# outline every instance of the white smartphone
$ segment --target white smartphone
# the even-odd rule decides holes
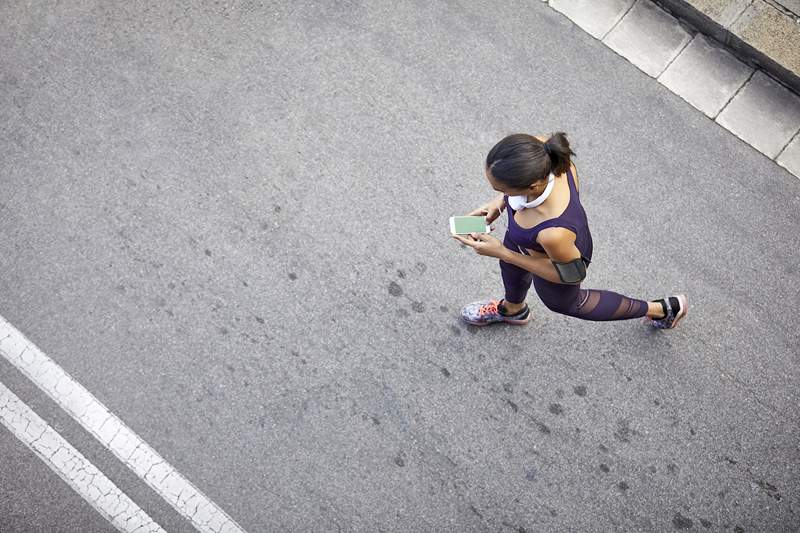
[[[461,235],[473,233],[491,233],[491,226],[487,224],[484,216],[454,216],[450,218],[450,230],[453,235]]]

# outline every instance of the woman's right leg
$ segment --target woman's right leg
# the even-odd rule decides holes
[[[499,260],[501,274],[505,290],[505,296],[504,300],[511,313],[525,307],[525,300],[533,279],[533,274],[529,271],[501,260]],[[518,247],[510,240],[507,232],[503,242],[504,246],[510,250],[520,253]]]
[[[505,289],[505,300],[490,299],[471,303],[461,309],[461,316],[468,322],[475,325],[484,325],[499,322],[503,322],[520,325],[528,323],[531,319],[530,311],[525,303],[525,298],[532,281],[532,273],[500,260],[501,271]],[[503,244],[510,250],[518,251],[516,247],[510,240],[507,232]]]

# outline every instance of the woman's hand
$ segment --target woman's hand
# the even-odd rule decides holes
[[[502,211],[501,203],[503,199],[501,196],[500,198],[493,200],[469,213],[468,216],[485,216],[487,224],[490,224],[499,217]]]
[[[499,239],[485,233],[471,233],[468,238],[461,235],[453,235],[453,238],[471,247],[480,255],[491,257],[500,258],[506,248]]]

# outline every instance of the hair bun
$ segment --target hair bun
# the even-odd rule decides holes
[[[543,147],[548,156],[552,156],[552,152],[550,146],[549,146],[547,141],[543,143]]]

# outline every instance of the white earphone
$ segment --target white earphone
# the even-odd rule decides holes
[[[548,182],[546,187],[542,194],[532,201],[528,202],[527,200],[527,196],[523,195],[519,196],[509,196],[508,199],[510,207],[516,211],[521,209],[537,207],[545,201],[553,190],[555,177],[551,171],[548,178]]]

